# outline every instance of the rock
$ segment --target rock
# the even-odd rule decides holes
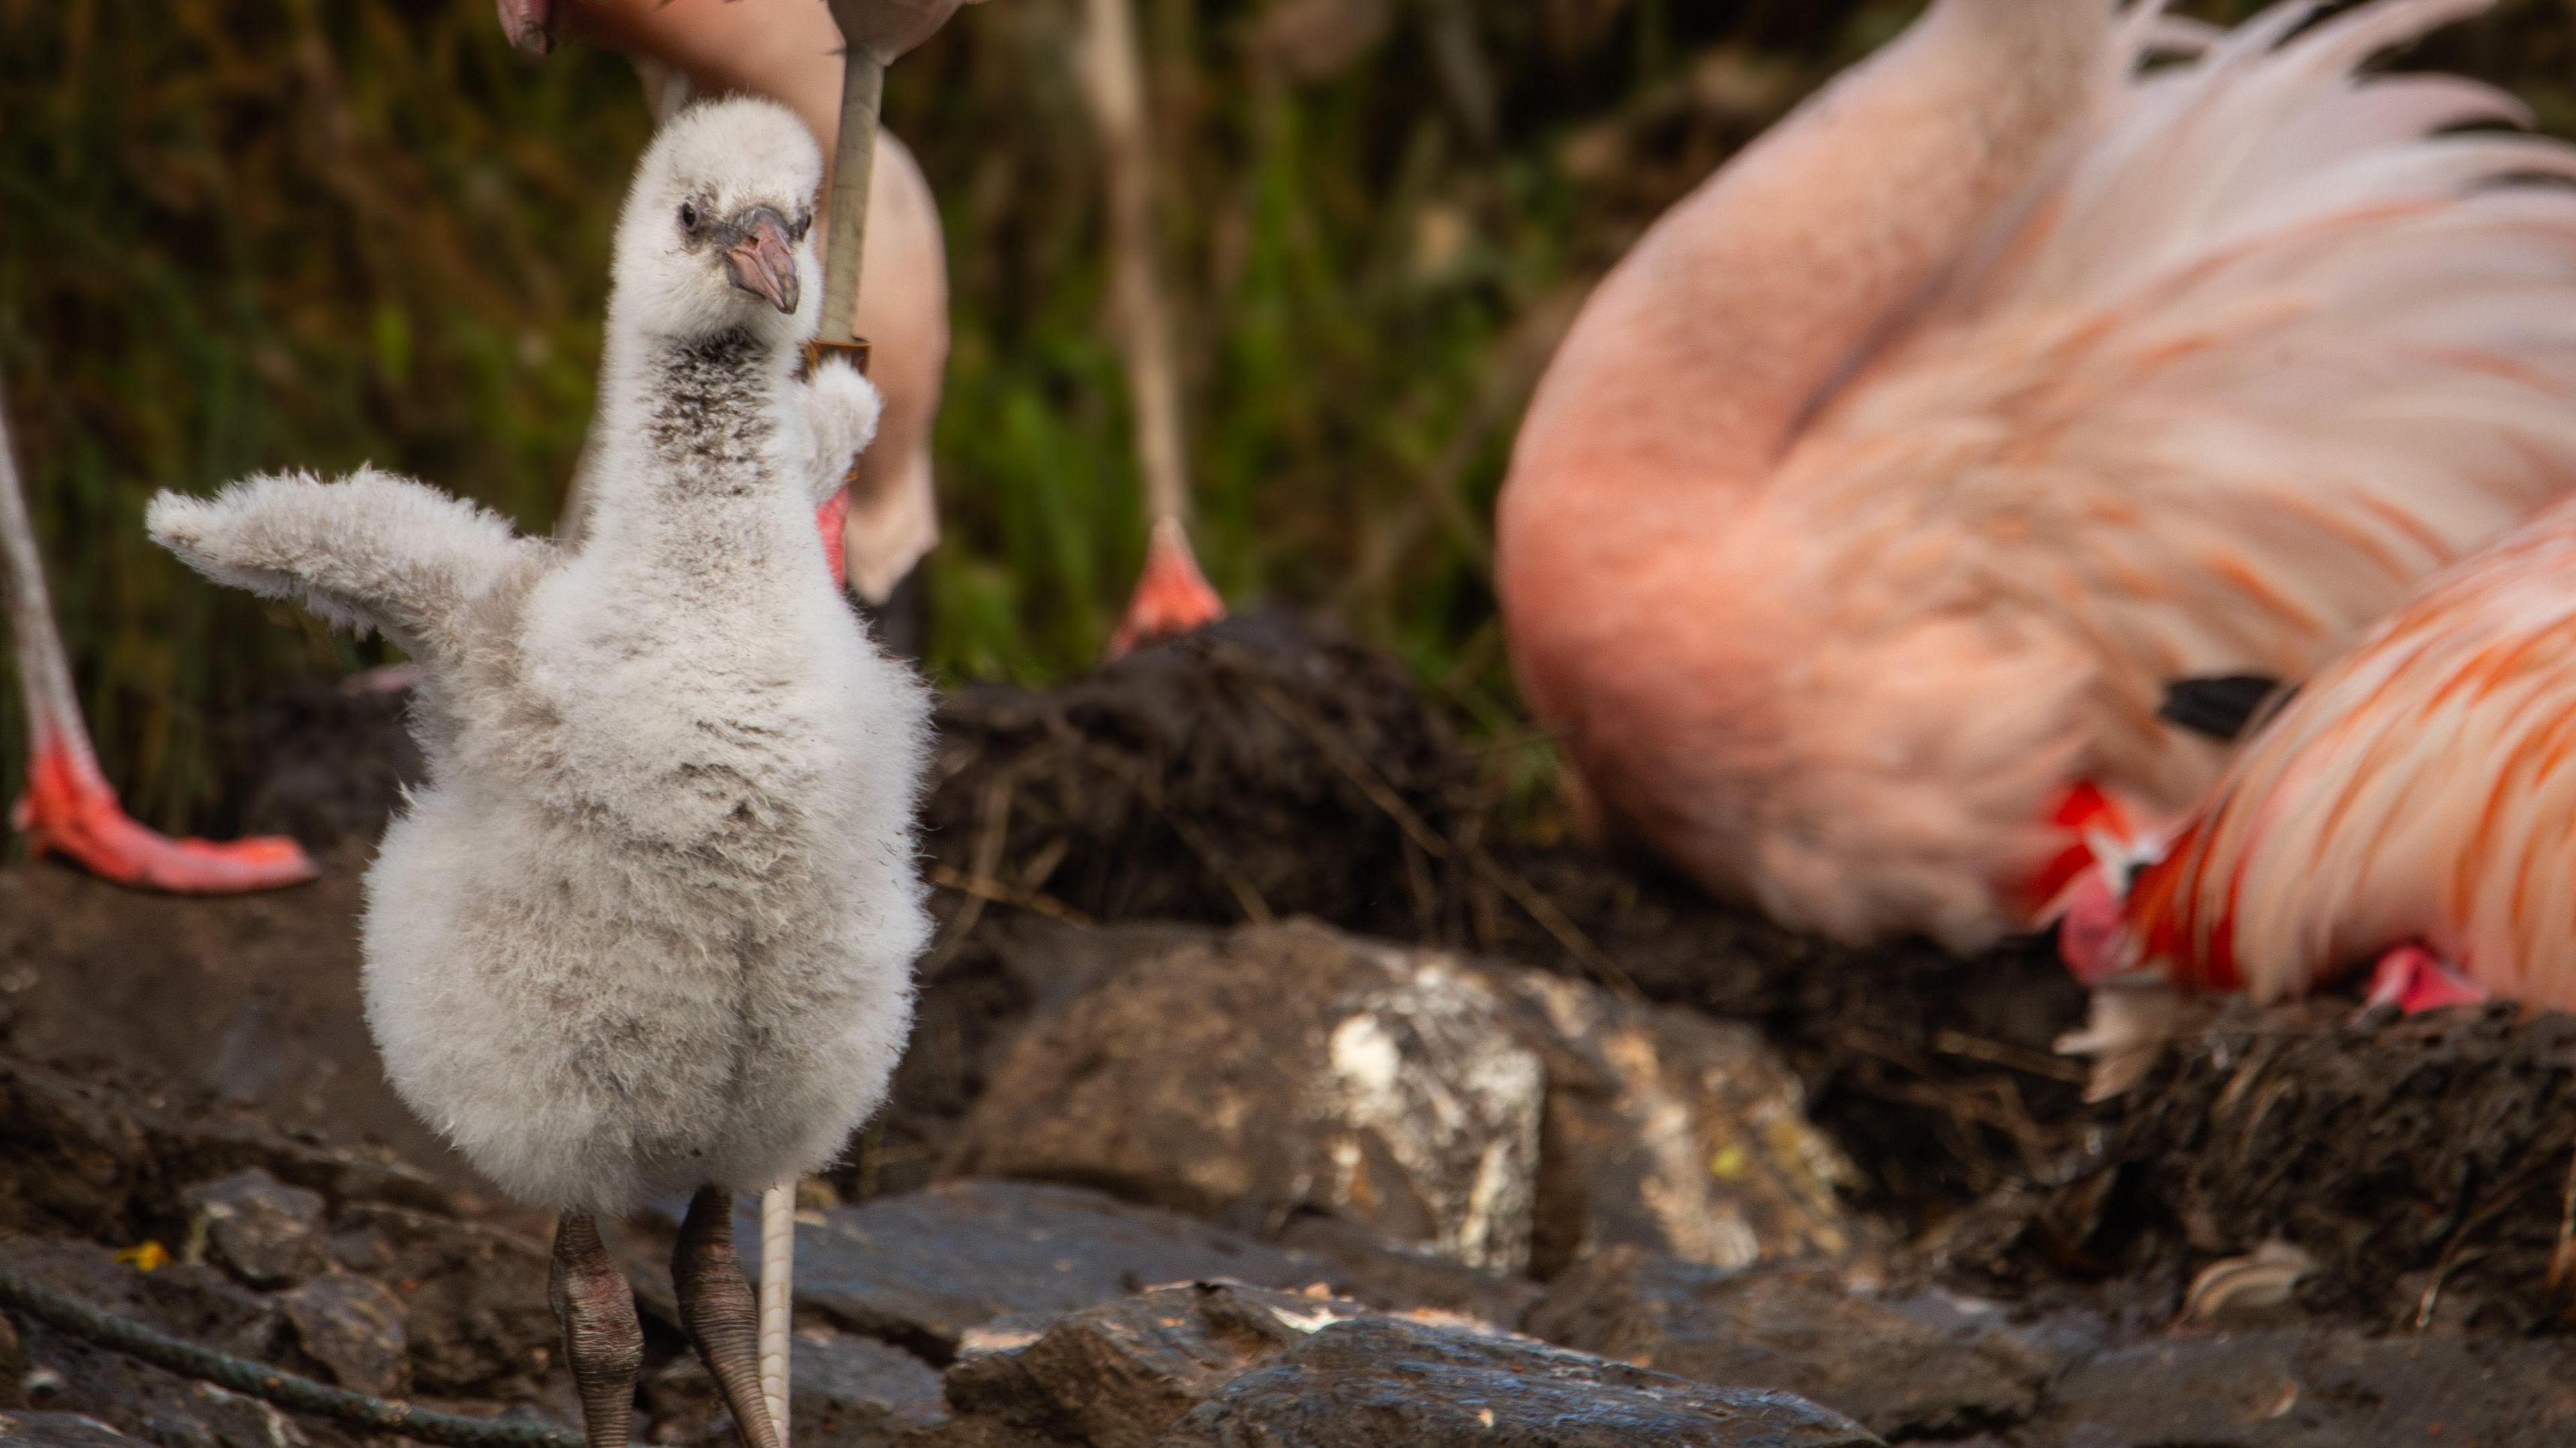
[[[276,1448],[298,1430],[277,1410],[255,1400],[159,1370],[34,1321],[21,1321],[29,1367],[20,1381],[32,1415],[86,1414],[118,1431],[169,1448]],[[108,1249],[91,1243],[19,1237],[0,1239],[0,1260],[8,1269],[170,1334],[253,1360],[274,1361],[281,1345],[284,1320],[273,1304],[247,1291],[212,1266],[171,1266],[147,1273],[119,1263]]]
[[[1369,1311],[1356,1303],[1217,1283],[1197,1283],[1129,1297],[1064,1316],[1025,1341],[991,1351],[969,1351],[946,1375],[947,1400],[961,1413],[990,1415],[1019,1430],[1102,1448],[1149,1448],[1176,1420],[1251,1365],[1298,1345],[1319,1328]]]
[[[241,1287],[212,1266],[172,1265],[148,1272],[121,1262],[111,1250],[95,1243],[48,1238],[0,1237],[0,1266],[113,1312],[138,1318],[175,1335],[240,1356],[270,1358],[282,1337],[283,1319],[272,1301]],[[35,1350],[37,1334],[52,1331],[30,1321],[20,1322],[27,1335],[22,1349],[34,1361],[43,1356]]]
[[[807,1448],[887,1448],[948,1422],[939,1372],[910,1354],[869,1338],[808,1326],[797,1331],[791,1356],[792,1389],[791,1424],[793,1442]],[[709,1375],[695,1353],[683,1351],[644,1381],[644,1398],[653,1422],[651,1442],[729,1448],[739,1442]]]
[[[354,1390],[382,1396],[403,1393],[408,1382],[408,1347],[403,1304],[391,1291],[369,1279],[342,1271],[326,1271],[276,1298],[305,1354],[324,1367],[330,1380]]]
[[[2432,1336],[2374,1339],[2348,1333],[2265,1332],[2175,1338],[2108,1351],[2074,1370],[2052,1392],[2050,1405],[2015,1437],[2030,1448],[2124,1448],[2133,1444],[2187,1444],[2194,1448],[2420,1448],[2433,1443],[2481,1448],[2550,1448],[2576,1441],[2576,1388],[2569,1347],[2553,1340]]]
[[[1544,1280],[1601,1248],[1625,1243],[1720,1268],[1761,1262],[1846,1257],[1855,1247],[1855,1231],[1839,1197],[1858,1177],[1844,1153],[1809,1120],[1800,1079],[1754,1028],[1679,1008],[1636,1005],[1577,980],[1513,970],[1495,977],[1524,1008],[1523,1035],[1543,1054],[1548,1072],[1543,1163],[1535,1210],[1532,1272]]]
[[[1718,1388],[1529,1341],[1392,1318],[1371,1317],[1329,1324],[1294,1348],[1241,1374],[1192,1411],[1160,1442],[1168,1448],[1449,1448],[1636,1448],[1862,1448],[1880,1441],[1846,1418],[1788,1395]]]
[[[1729,1273],[1621,1247],[1603,1252],[1560,1278],[1524,1322],[1525,1330],[1548,1341],[1723,1387],[1780,1389],[1829,1406],[1890,1437],[1952,1437],[1982,1424],[2017,1421],[2033,1412],[2055,1361],[2005,1328],[1996,1314],[1955,1310],[1933,1300],[1911,1303],[1912,1311],[1847,1292],[1831,1272],[1795,1268]]]
[[[796,1442],[815,1448],[874,1448],[918,1429],[937,1425],[948,1416],[939,1373],[916,1356],[870,1338],[811,1329],[798,1332],[792,1355],[792,1420]]]
[[[0,1448],[144,1448],[140,1440],[127,1436],[90,1417],[77,1414],[9,1411],[0,1413]]]
[[[186,1187],[254,1167],[286,1184],[319,1192],[331,1200],[390,1202],[436,1212],[454,1211],[456,1200],[432,1180],[381,1151],[324,1147],[293,1139],[258,1121],[194,1117],[0,1053],[0,1156],[12,1169],[0,1173],[0,1225],[32,1233],[66,1231],[131,1242],[162,1228]]]
[[[383,1265],[369,1268],[369,1276],[398,1286],[413,1387],[420,1393],[450,1396],[517,1396],[545,1372],[557,1349],[558,1328],[546,1298],[550,1257],[546,1246],[493,1227],[383,1204],[360,1203],[342,1207],[333,1217],[335,1248],[364,1241],[366,1254]]]
[[[1137,939],[1134,954],[1106,969],[1084,951],[1068,974],[1093,981],[1018,1038],[962,1130],[954,1164],[964,1171],[1106,1184],[1122,1194],[1259,1230],[1306,1213],[1337,1217],[1485,1269],[1550,1275],[1599,1247],[1626,1242],[1717,1266],[1849,1255],[1856,1240],[1838,1193],[1855,1175],[1840,1151],[1808,1121],[1799,1079],[1751,1027],[1626,1002],[1577,980],[1358,939],[1306,921],[1189,938]]]
[[[296,1281],[323,1265],[322,1225],[327,1202],[318,1192],[284,1185],[263,1169],[251,1168],[187,1188],[181,1199],[189,1214],[189,1257],[201,1249],[252,1287],[274,1288]]]
[[[1514,1271],[1527,1262],[1544,1084],[1539,1060],[1507,1024],[1508,1007],[1479,973],[1453,956],[1364,942],[1310,922],[1244,929],[1133,957],[1019,1039],[964,1127],[957,1163],[965,1172],[1096,1182],[1161,1205],[1257,1227],[1303,1209],[1338,1214],[1400,1239],[1424,1242],[1470,1265]]]
[[[896,1343],[940,1364],[952,1360],[966,1331],[1012,1313],[1061,1314],[1164,1283],[1228,1277],[1267,1286],[1296,1288],[1331,1277],[1328,1264],[1201,1222],[1076,1188],[974,1180],[828,1210],[798,1224],[796,1276],[798,1303],[850,1330]],[[756,1272],[757,1231],[739,1228],[745,1258]]]

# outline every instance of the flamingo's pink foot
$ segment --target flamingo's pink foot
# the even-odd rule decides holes
[[[164,836],[137,823],[123,812],[112,790],[87,761],[58,746],[40,750],[32,761],[28,791],[12,811],[12,825],[28,835],[32,854],[58,854],[111,882],[175,893],[222,894],[272,889],[311,881],[319,871],[296,841],[278,836],[224,842]]]
[[[1155,526],[1135,592],[1109,644],[1106,656],[1115,660],[1156,639],[1190,631],[1225,617],[1225,604],[1203,576],[1178,520],[1168,517]]]
[[[2410,944],[2394,948],[2382,956],[2373,969],[2366,1006],[2397,1005],[2407,1015],[2448,1007],[2483,1004],[2491,997],[2487,990],[2460,974],[2420,945]]]
[[[846,585],[846,525],[852,506],[849,488],[845,485],[817,508],[816,519],[830,576],[837,585]]]
[[[2124,922],[2125,904],[2118,886],[2109,878],[2112,866],[2104,865],[2087,871],[2062,891],[2056,903],[2059,956],[2074,976],[2087,986],[2098,986],[2123,969],[2128,937]]]

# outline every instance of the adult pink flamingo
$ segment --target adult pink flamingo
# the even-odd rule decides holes
[[[6,422],[5,401],[0,401],[0,571],[29,729],[30,759],[26,793],[15,803],[10,824],[27,835],[32,853],[60,855],[114,882],[174,892],[216,894],[270,889],[311,880],[317,869],[292,839],[264,837],[225,842],[163,836],[127,816],[98,764],[81,713],[64,649],[55,627],[33,527]]]
[[[860,458],[850,489],[817,519],[837,572],[865,603],[882,607],[938,540],[938,519],[931,443],[950,340],[944,242],[935,197],[915,158],[892,134],[880,132],[867,206],[863,268],[872,283],[860,292],[853,330],[874,343],[870,374],[885,402],[876,442]],[[842,38],[831,9],[819,0],[497,0],[500,20],[516,45],[542,53],[561,39],[576,39],[625,53],[645,72],[656,108],[668,113],[692,95],[753,94],[780,101],[798,114],[830,158],[835,152],[843,75]],[[961,0],[889,0],[879,7],[898,31],[887,40],[898,53],[925,38],[957,8]],[[818,209],[817,225],[829,231],[827,206]]]
[[[855,331],[874,342],[872,374],[886,402],[877,443],[861,459],[851,490],[819,520],[854,593],[880,606],[938,539],[931,443],[949,340],[944,256],[936,202],[915,160],[891,134],[883,134],[868,210],[863,271],[875,281],[861,293]],[[1132,15],[1126,0],[1089,0],[1087,38],[1077,66],[1101,127],[1118,322],[1134,402],[1150,530],[1140,578],[1108,646],[1113,658],[1152,638],[1189,630],[1224,615],[1224,605],[1201,571],[1186,533],[1187,485],[1175,367],[1150,235],[1151,179],[1144,90]],[[842,88],[841,38],[828,7],[810,0],[496,0],[504,28],[521,47],[542,52],[566,36],[613,48],[638,61],[664,106],[694,94],[747,92],[788,103],[832,154]],[[887,49],[899,53],[927,37],[960,0],[886,0]]]
[[[2100,0],[1938,0],[1908,34],[1809,102],[1664,217],[1596,291],[1533,401],[1499,507],[1497,580],[1527,699],[1611,814],[1709,886],[1845,939],[1921,930],[1964,949],[2021,924],[2089,864],[2085,826],[2144,827],[2192,805],[2225,757],[2157,717],[2171,681],[2220,673],[2305,677],[2430,573],[2576,484],[2576,193],[2532,179],[2576,177],[2576,147],[2463,124],[2525,121],[2511,97],[2451,75],[2362,75],[2363,64],[2488,0],[2375,0],[2322,19],[2313,0],[2290,0],[2227,32]]]
[[[2373,966],[2372,997],[2416,1009],[2496,997],[2576,1009],[2576,628],[2576,503],[2554,508],[2426,585],[2349,652],[2308,682],[2256,732],[2199,811],[2134,879],[2117,864],[2091,875],[2075,894],[2062,944],[2078,976],[2099,984],[2141,969],[2188,989],[2245,989],[2262,1001],[2294,996],[2359,966]]]

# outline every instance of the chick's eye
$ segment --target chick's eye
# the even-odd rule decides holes
[[[801,241],[808,235],[812,222],[812,216],[810,212],[799,214],[791,227],[791,239]]]
[[[683,229],[694,231],[698,226],[700,217],[697,208],[691,203],[684,203],[679,207],[678,218]]]

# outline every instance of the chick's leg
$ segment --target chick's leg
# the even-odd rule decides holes
[[[696,1193],[680,1231],[673,1259],[674,1284],[682,1319],[733,1415],[741,1441],[748,1448],[779,1448],[778,1436],[761,1389],[758,1356],[758,1316],[756,1300],[735,1247],[731,1195],[709,1185]]]
[[[549,1300],[564,1333],[567,1358],[583,1407],[587,1448],[626,1448],[631,1437],[635,1390],[643,1355],[643,1340],[631,1289],[624,1275],[611,1260],[590,1213],[564,1213],[559,1222],[550,1277]]]

